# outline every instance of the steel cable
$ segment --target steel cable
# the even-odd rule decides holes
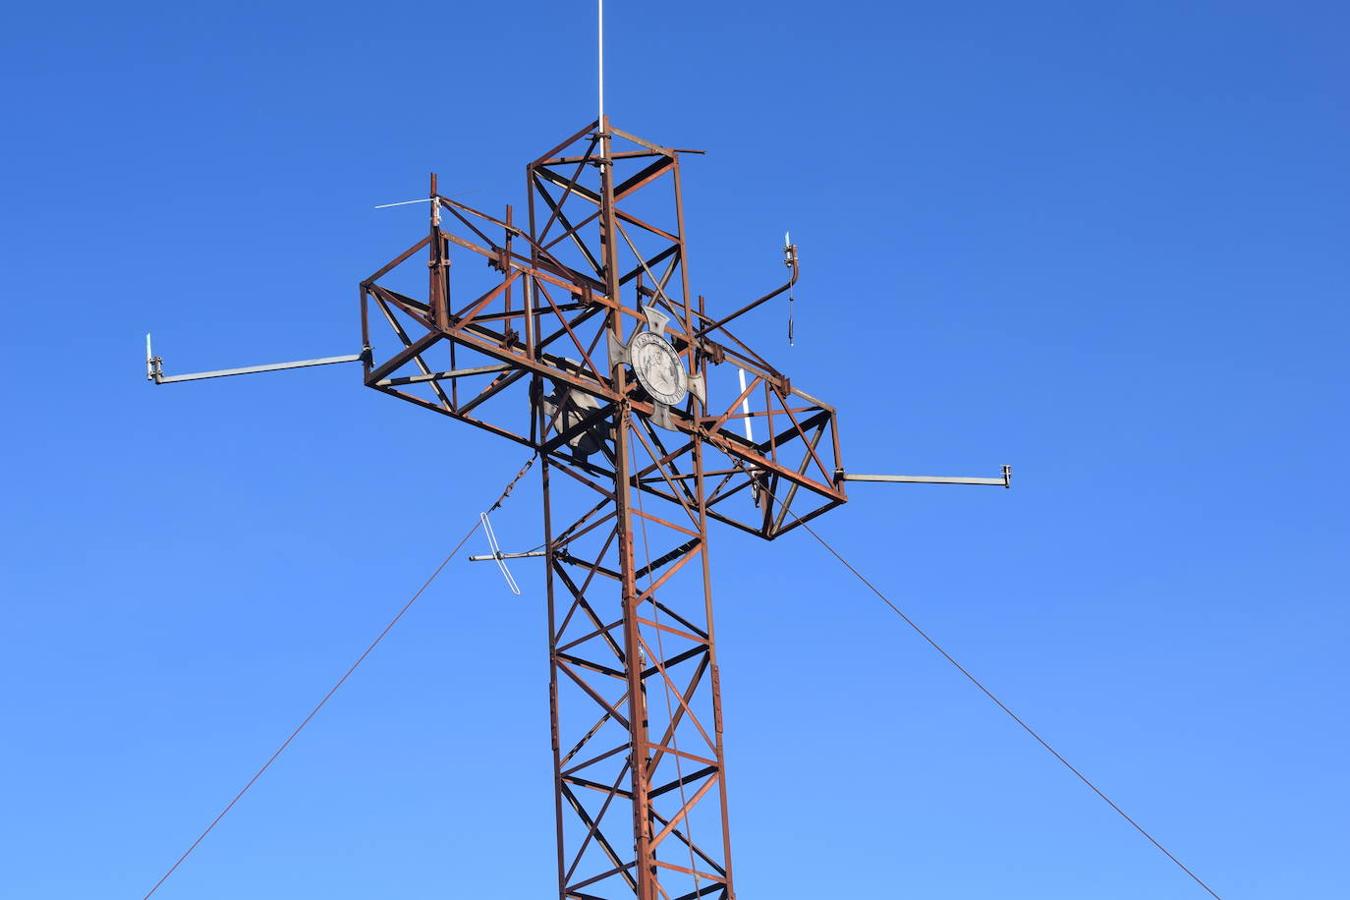
[[[149,900],[281,755],[403,617],[481,526],[481,522],[476,521],[418,589],[397,612],[321,699],[203,831],[166,871],[144,896],[143,900]],[[489,510],[497,510],[532,465],[535,457],[531,456],[493,503]]]
[[[854,576],[874,594],[897,616],[1060,763],[1201,888],[1216,900],[1222,900],[1220,895],[1144,828],[1008,706],[901,609],[827,541],[808,524],[790,511],[785,511]],[[767,492],[781,506],[785,505],[773,493]]]

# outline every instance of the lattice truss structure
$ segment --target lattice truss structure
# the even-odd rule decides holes
[[[512,206],[496,217],[439,194],[432,176],[430,233],[360,284],[366,385],[537,450],[542,461],[560,898],[682,899],[733,896],[722,722],[707,541],[710,519],[771,539],[845,501],[835,409],[801,391],[726,327],[740,312],[716,320],[691,291],[686,263],[679,151],[637,138],[602,121],[592,123],[526,166],[528,221],[518,224]],[[628,353],[635,334],[661,336],[673,349],[691,384],[687,397],[668,405],[642,388]],[[786,258],[796,279],[795,251]]]

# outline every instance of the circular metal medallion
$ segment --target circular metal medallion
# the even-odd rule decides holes
[[[630,362],[640,384],[655,400],[673,407],[683,401],[688,394],[688,376],[678,353],[670,343],[653,332],[643,330],[634,336],[629,347]]]

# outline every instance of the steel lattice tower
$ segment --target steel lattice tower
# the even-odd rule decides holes
[[[528,231],[514,223],[510,206],[500,219],[438,194],[432,177],[430,233],[361,284],[365,384],[533,448],[541,458],[548,595],[551,711],[560,898],[734,896],[727,811],[727,784],[708,550],[708,521],[721,521],[770,539],[845,501],[833,408],[793,388],[787,378],[733,335],[706,313],[689,288],[680,181],[680,152],[624,133],[603,120],[590,124],[525,167],[530,197]],[[386,285],[425,252],[430,274],[425,300]],[[390,326],[396,351],[378,358],[372,342],[372,313]],[[491,281],[465,291],[460,258],[485,261]],[[790,282],[741,310],[781,293],[796,277],[796,248],[787,248]],[[657,336],[674,354],[647,338],[641,360],[632,339],[640,332]],[[751,438],[750,419],[761,425],[762,440]],[[645,388],[635,366],[657,379]]]

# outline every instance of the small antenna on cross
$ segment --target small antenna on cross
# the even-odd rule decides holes
[[[795,280],[789,285],[788,308],[788,318],[787,335],[790,346],[795,346],[795,323],[794,319],[795,305]],[[791,271],[795,271],[796,261],[796,247],[792,244],[789,231],[785,231],[784,256],[785,264]]]

